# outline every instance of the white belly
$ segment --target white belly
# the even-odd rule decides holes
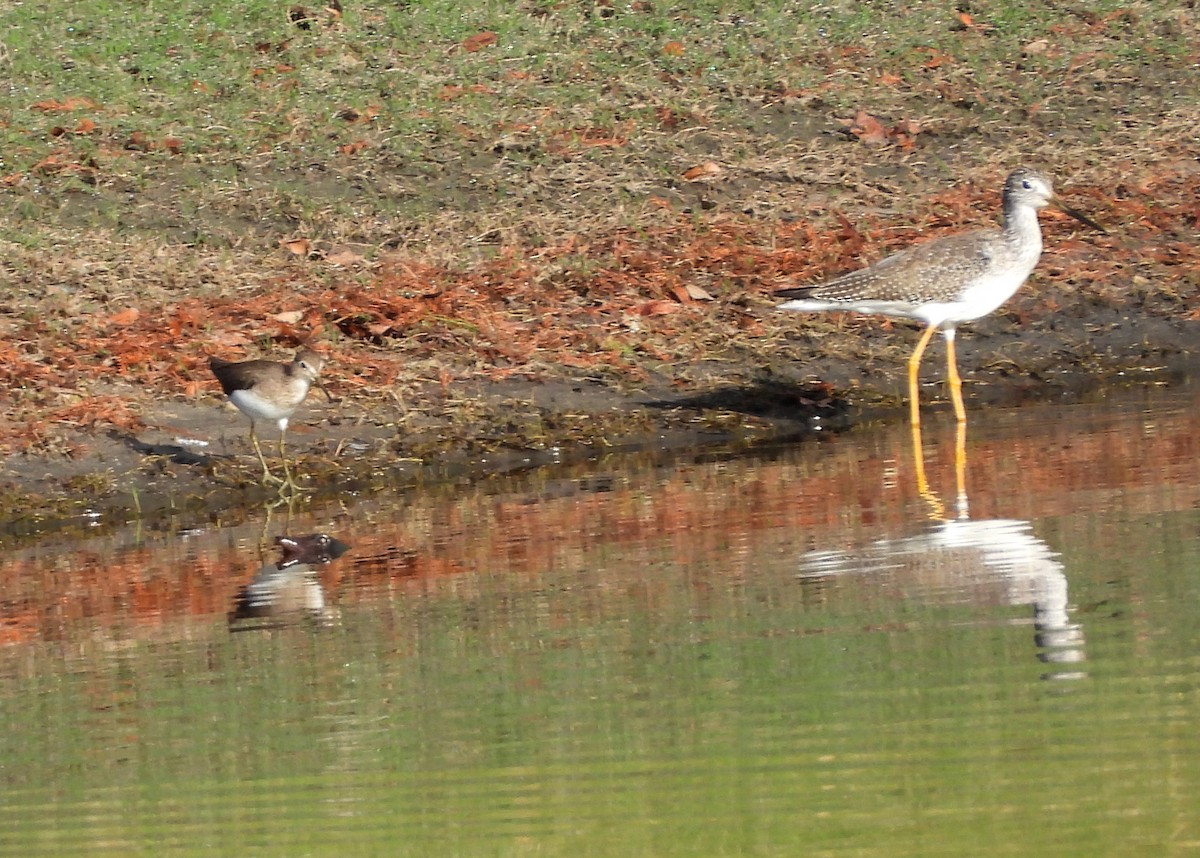
[[[229,395],[230,401],[244,413],[254,419],[277,421],[281,423],[281,429],[286,425],[286,421],[296,409],[303,399],[302,395],[298,397],[288,397],[286,402],[271,401],[258,396],[251,390],[238,390]]]

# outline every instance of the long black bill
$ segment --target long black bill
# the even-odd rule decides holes
[[[339,401],[333,397],[319,378],[314,379],[317,385],[326,396],[328,401],[332,403]]]
[[[1067,206],[1056,198],[1053,204],[1062,211],[1082,223],[1104,234],[1108,232],[1095,221],[1082,213]]]

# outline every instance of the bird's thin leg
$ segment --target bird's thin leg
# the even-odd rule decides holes
[[[281,431],[279,446],[280,457],[283,464],[286,479],[281,481],[280,494],[294,497],[297,493],[305,491],[306,487],[296,482],[288,465],[285,447],[286,430]]]
[[[967,464],[966,449],[966,421],[959,421],[956,428],[955,459],[955,466],[957,497],[956,504],[957,517],[961,520],[969,519],[969,508],[966,487],[966,468]]]
[[[920,421],[919,406],[918,378],[920,362],[924,352],[933,334],[936,330],[936,326],[930,325],[923,333],[908,363],[908,374],[910,398],[910,408],[911,422],[918,425]]]
[[[287,463],[285,448],[285,442],[286,430],[281,430],[279,445],[280,458],[282,462],[285,475],[285,479],[281,486],[281,491],[285,488],[289,488],[294,491],[297,487],[294,481]]]
[[[947,377],[949,382],[953,404],[957,420],[961,423],[967,419],[962,396],[962,381],[957,366],[955,344],[955,328],[947,328],[942,331],[946,341],[947,365]]]
[[[263,469],[263,476],[262,481],[264,485],[271,483],[281,483],[282,481],[271,472],[267,463],[256,435],[255,425],[253,421],[251,423],[250,438],[253,446],[257,454]]]
[[[939,496],[930,489],[926,475],[923,451],[923,444],[920,423],[915,421],[910,424],[913,451],[913,455],[918,494],[925,500],[929,508],[928,514],[931,521],[945,521],[945,507]]]

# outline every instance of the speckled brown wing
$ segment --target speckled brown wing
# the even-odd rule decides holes
[[[905,249],[869,267],[851,272],[821,284],[777,291],[775,297],[849,303],[865,299],[912,304],[955,300],[970,283],[986,273],[994,264],[1004,239],[998,230],[985,230],[944,237]]]

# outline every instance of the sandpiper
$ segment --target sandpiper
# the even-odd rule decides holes
[[[231,362],[210,356],[209,366],[230,401],[251,420],[250,437],[263,469],[263,483],[278,482],[283,490],[296,488],[286,458],[284,441],[289,419],[305,399],[312,385],[317,384],[329,400],[334,401],[318,377],[325,362],[324,358],[312,349],[299,350],[290,364],[267,360],[252,360],[240,362]],[[271,472],[257,439],[256,420],[268,420],[276,422],[280,430],[279,450],[285,476],[282,480]]]
[[[963,322],[975,320],[993,312],[1023,284],[1037,263],[1043,247],[1037,211],[1050,204],[1085,224],[1104,233],[1104,229],[1088,217],[1068,207],[1055,197],[1050,178],[1030,168],[1019,168],[1008,176],[1003,189],[1003,228],[979,230],[939,238],[905,249],[867,268],[854,271],[819,285],[777,291],[775,296],[791,299],[778,308],[799,311],[848,310],[918,320],[927,326],[908,362],[911,420],[919,423],[918,376],[920,360],[934,332],[940,328],[946,341],[948,378],[956,417],[960,422],[966,419],[954,346],[956,327]]]

